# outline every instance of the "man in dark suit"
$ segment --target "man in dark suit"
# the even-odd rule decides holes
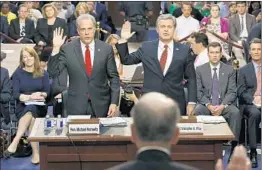
[[[8,29],[9,25],[8,22],[7,17],[3,16],[2,15],[0,19],[1,23],[0,21],[1,25],[1,26],[0,30],[1,28],[0,32],[5,33],[3,34],[8,35]],[[0,43],[4,42],[5,39],[2,35],[0,38]]]
[[[120,82],[113,54],[113,50],[111,46],[99,40],[94,40],[96,22],[94,17],[89,14],[83,14],[77,18],[77,25],[78,33],[80,37],[66,44],[61,49],[61,47],[65,40],[65,38],[61,29],[54,30],[53,47],[53,51],[48,63],[48,71],[51,77],[55,77],[66,68],[69,76],[69,81],[67,105],[67,111],[69,115],[80,115],[91,114],[92,117],[98,117],[115,116],[117,107],[119,101],[120,87]]]
[[[251,152],[250,155],[250,159],[252,163],[252,167],[255,168],[258,166],[257,159],[257,154],[256,150],[257,146],[257,141],[256,130],[261,119],[261,39],[256,39],[256,38],[250,42],[250,53],[252,61],[245,66],[240,68],[239,72],[238,83],[238,95],[239,99],[240,111],[247,116],[248,120],[248,128],[249,144]]]
[[[247,13],[247,5],[245,1],[240,1],[236,3],[237,5],[237,11],[238,13],[229,18],[229,38],[233,41],[241,45],[242,45],[242,40],[246,40],[247,39],[252,27],[256,22],[255,17],[252,15]],[[234,47],[233,46],[232,50],[238,60],[241,67],[246,64],[246,61],[245,60],[241,49]]]
[[[20,43],[33,43],[33,37],[35,33],[35,31],[34,22],[26,17],[28,17],[28,8],[23,4],[22,3],[19,7],[18,16],[19,17],[11,21],[9,28],[9,36],[15,40]]]
[[[247,40],[248,44],[255,38],[259,38],[260,40],[261,36],[261,27],[262,21],[260,21],[260,22],[255,24],[251,29],[249,36],[248,34],[248,39]]]
[[[154,91],[162,93],[170,97],[178,102],[180,109],[182,114],[187,114],[188,115],[192,114],[195,106],[196,100],[196,79],[194,65],[194,58],[191,54],[191,51],[189,47],[180,43],[173,41],[173,36],[175,31],[176,23],[176,18],[169,14],[163,14],[158,17],[156,24],[157,26],[157,31],[159,36],[159,40],[148,42],[143,43],[141,47],[136,51],[130,54],[129,54],[128,50],[127,41],[134,33],[130,33],[131,25],[128,21],[124,23],[123,27],[121,31],[121,39],[116,46],[118,50],[122,64],[128,65],[137,64],[142,62],[144,70],[144,83],[143,92],[145,93]],[[188,100],[189,102],[186,109],[186,103],[185,98],[183,81],[185,79],[187,80],[188,94]]]
[[[195,109],[195,115],[204,115],[223,116],[227,121],[231,129],[235,136],[235,140],[232,142],[232,146],[230,155],[229,160],[230,160],[234,149],[238,142],[239,137],[241,128],[241,117],[239,111],[235,105],[236,98],[237,94],[236,85],[236,74],[233,67],[220,62],[222,55],[222,48],[219,42],[213,42],[208,45],[208,50],[209,62],[203,65],[196,68],[197,90],[197,101],[198,103]]]
[[[137,104],[133,108],[131,112],[134,121],[131,127],[131,139],[136,145],[138,149],[137,154],[136,160],[131,161],[108,169],[111,170],[194,170],[194,168],[190,167],[171,161],[170,148],[171,150],[171,143],[175,145],[178,141],[179,131],[177,124],[180,118],[180,112],[177,104],[170,98],[164,95],[159,93],[152,92],[142,96]]]

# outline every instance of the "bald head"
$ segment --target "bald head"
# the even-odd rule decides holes
[[[131,112],[134,120],[134,125],[137,133],[137,137],[142,141],[147,142],[169,142],[173,138],[176,125],[180,118],[180,113],[178,105],[170,98],[160,93],[153,92],[144,95],[140,98],[139,102],[135,105]]]

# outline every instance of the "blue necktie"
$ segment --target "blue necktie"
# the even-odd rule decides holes
[[[213,68],[214,72],[212,82],[212,103],[213,107],[215,105],[219,105],[219,82],[217,74],[217,68]]]

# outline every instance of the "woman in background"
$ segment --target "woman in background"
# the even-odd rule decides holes
[[[4,157],[7,158],[16,152],[17,146],[22,136],[23,136],[27,129],[31,132],[36,117],[45,117],[47,112],[47,106],[45,105],[43,106],[31,104],[26,105],[25,103],[29,101],[36,100],[42,101],[44,102],[48,95],[50,91],[49,78],[48,73],[41,68],[40,65],[39,57],[34,49],[30,47],[26,47],[21,50],[20,57],[20,67],[14,72],[12,77],[13,87],[13,96],[17,102],[16,109],[16,115],[18,119],[18,127],[16,135],[12,142],[4,153]],[[34,164],[39,164],[39,156],[38,143],[34,142],[31,142],[32,150],[32,158],[31,162]]]

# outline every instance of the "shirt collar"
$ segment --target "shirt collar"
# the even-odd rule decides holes
[[[168,45],[168,49],[171,49],[169,50],[173,49],[174,42],[172,41],[171,41],[166,45]],[[165,44],[161,41],[159,39],[159,45],[158,46],[162,49],[164,49]]]
[[[245,13],[242,15],[239,14],[237,15],[241,18],[243,15],[243,18],[246,18],[246,13]]]
[[[94,50],[95,42],[93,39],[89,45],[88,45],[91,50]],[[81,47],[85,49],[86,47],[86,45],[80,40]]]
[[[210,67],[212,71],[214,69],[212,68],[217,68],[217,71],[220,67],[220,63],[219,61],[218,65],[215,66],[210,63]]]
[[[137,155],[138,155],[143,152],[149,150],[158,150],[163,152],[167,154],[168,155],[170,155],[170,151],[166,148],[157,146],[144,146],[146,147],[142,147],[137,151]]]

